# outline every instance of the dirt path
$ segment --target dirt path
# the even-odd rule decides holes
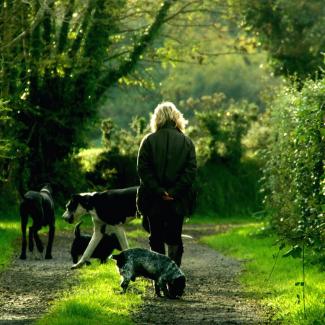
[[[226,257],[203,245],[197,244],[197,239],[202,235],[215,232],[216,228],[212,226],[190,226],[186,225],[184,232],[193,236],[193,239],[184,238],[185,251],[182,268],[187,277],[186,293],[181,300],[171,300],[153,297],[153,289],[149,288],[144,297],[144,303],[142,307],[133,317],[135,323],[144,325],[177,324],[268,324],[265,313],[263,315],[253,298],[249,297],[238,284],[235,279],[243,267],[242,263]],[[77,280],[72,276],[74,271],[70,271],[71,261],[69,254],[69,249],[71,241],[71,233],[61,233],[56,236],[53,252],[54,260],[39,260],[35,256],[23,261],[16,258],[8,269],[0,274],[0,324],[30,324],[47,310],[53,300],[59,295],[61,290],[77,284]]]
[[[71,233],[58,233],[55,238],[53,250],[53,260],[42,260],[38,254],[30,256],[24,261],[19,259],[17,255],[10,267],[0,274],[0,324],[20,325],[24,324],[32,324],[34,320],[44,314],[54,299],[59,296],[60,290],[68,288],[76,283],[76,281],[73,276],[73,271],[70,270],[71,264],[71,258],[69,253],[72,237]],[[47,243],[47,237],[41,236],[43,243]]]
[[[235,279],[238,274],[243,270],[243,263],[226,257],[206,246],[198,244],[197,240],[200,236],[217,232],[215,226],[197,226],[185,226],[184,233],[192,235],[193,239],[184,239],[184,257],[182,263],[182,268],[187,278],[187,285],[185,295],[179,300],[173,300],[157,298],[153,297],[153,289],[147,292],[144,298],[144,303],[140,312],[134,315],[134,321],[138,324],[148,325],[163,324],[176,324],[180,325],[197,324],[265,324],[269,323],[266,311],[262,311],[252,297],[248,297],[247,293],[241,288]],[[218,231],[223,231],[223,229],[218,228]]]

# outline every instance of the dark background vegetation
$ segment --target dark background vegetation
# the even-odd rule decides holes
[[[189,121],[188,134],[195,142],[199,165],[197,185],[199,195],[196,213],[200,215],[227,216],[253,215],[269,217],[271,226],[286,240],[292,243],[296,252],[307,244],[321,252],[325,238],[324,116],[325,106],[324,64],[325,34],[325,8],[322,0],[271,0],[267,1],[245,0],[211,1],[207,0],[153,1],[111,0],[79,0],[17,1],[0,2],[0,199],[1,215],[9,214],[27,189],[39,189],[44,181],[52,184],[58,207],[63,206],[72,193],[137,185],[136,164],[137,150],[142,137],[148,132],[148,121],[155,106],[163,100],[173,100]]]

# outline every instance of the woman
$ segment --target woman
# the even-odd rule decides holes
[[[149,243],[152,250],[165,255],[165,243],[168,247],[168,256],[172,259],[180,266],[183,252],[183,245],[181,236],[184,216],[189,215],[191,212],[194,199],[192,186],[196,175],[196,159],[195,148],[191,139],[184,134],[185,127],[187,123],[182,114],[172,102],[163,102],[156,107],[150,123],[152,133],[145,136],[141,143],[138,154],[137,169],[140,180],[140,185],[137,197],[137,204],[139,212],[148,220],[150,231]]]

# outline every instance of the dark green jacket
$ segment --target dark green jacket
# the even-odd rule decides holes
[[[168,192],[170,196],[174,197],[174,202],[177,213],[184,215],[190,215],[194,198],[193,184],[195,180],[197,166],[195,148],[193,143],[190,138],[185,135],[171,123],[167,123],[165,126],[155,132],[148,135],[143,139],[138,152],[137,170],[140,180],[140,186],[138,191],[137,202],[138,209],[141,214],[146,215],[152,214],[157,206],[157,202],[162,199],[163,192]]]

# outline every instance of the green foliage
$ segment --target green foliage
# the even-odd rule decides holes
[[[323,58],[321,53],[325,46],[325,41],[323,36],[325,32],[325,8],[322,0],[313,0],[309,1],[299,0],[274,0],[268,1],[250,0],[238,1],[230,1],[235,7],[239,5],[240,10],[243,16],[241,23],[246,30],[253,33],[261,44],[269,53],[276,73],[279,74],[289,76],[297,75],[299,79],[303,80],[310,76],[314,78],[324,65]]]
[[[271,309],[274,314],[272,319],[275,323],[288,324],[321,324],[321,320],[324,316],[324,299],[323,295],[325,288],[325,278],[324,273],[319,270],[318,266],[312,264],[313,258],[313,253],[310,249],[306,251],[308,261],[305,268],[306,276],[306,282],[304,285],[306,293],[306,312],[305,314],[302,305],[301,293],[302,281],[298,281],[302,278],[300,263],[298,259],[279,258],[274,270],[270,278],[270,273],[273,267],[274,262],[272,256],[277,256],[278,248],[274,243],[279,239],[273,234],[267,233],[260,228],[264,225],[259,223],[257,224],[248,224],[244,226],[234,228],[223,234],[206,237],[204,237],[202,241],[217,250],[245,261],[245,271],[240,276],[240,281],[257,300],[263,305]]]
[[[197,213],[209,213],[221,216],[232,216],[255,212],[261,210],[261,198],[258,192],[259,167],[256,162],[243,159],[244,155],[244,148],[242,144],[242,140],[250,125],[256,118],[258,111],[256,105],[243,101],[226,100],[224,94],[215,94],[211,96],[204,96],[199,99],[191,98],[179,104],[184,111],[194,112],[194,116],[187,131],[195,143],[199,167],[197,185],[199,195]],[[138,177],[136,171],[136,161],[138,149],[143,136],[149,131],[146,121],[142,118],[134,118],[130,125],[130,130],[120,128],[110,119],[103,120],[102,126],[104,150],[99,150],[96,157],[92,156],[92,164],[90,165],[85,150],[82,160],[87,169],[87,178],[93,187],[101,189],[134,185],[138,184]],[[94,150],[86,151],[92,155]]]
[[[141,68],[128,75],[127,78],[121,78],[117,86],[109,90],[107,98],[100,109],[102,117],[111,117],[119,126],[126,127],[133,115],[147,116],[160,101],[169,100],[177,103],[190,97],[199,98],[206,95],[211,96],[215,93],[224,93],[228,98],[232,98],[236,101],[245,100],[255,103],[262,107],[263,103],[260,97],[261,92],[266,89],[271,92],[274,85],[280,81],[270,73],[266,63],[266,52],[256,51],[251,42],[236,25],[238,14],[233,20],[229,13],[230,7],[225,5],[223,1],[207,0],[190,2],[181,0],[175,2],[174,9],[179,10],[172,22],[168,22],[164,25],[162,34],[168,37],[158,37],[155,43],[157,46],[148,50],[143,60],[138,64]],[[188,118],[192,117],[191,112],[186,112]]]
[[[256,116],[256,106],[243,102],[225,101],[224,94],[216,94],[212,96],[206,96],[198,100],[189,99],[187,103],[188,109],[200,109],[195,115],[196,120],[191,121],[192,126],[187,130],[195,142],[199,166],[197,188],[199,194],[197,212],[229,217],[252,213],[261,210],[261,197],[258,193],[258,180],[260,176],[259,165],[252,160],[243,159],[243,148],[241,141],[251,122]],[[139,145],[144,135],[149,132],[149,127],[144,118],[135,117],[132,121],[129,129],[120,128],[110,119],[102,120],[103,149],[91,149],[82,151],[78,156],[81,160],[88,181],[92,188],[103,189],[124,187],[138,184],[138,178],[136,170],[136,162]],[[216,150],[223,147],[223,151]]]
[[[0,99],[0,164],[1,173],[0,176],[0,192],[6,192],[6,197],[4,201],[11,201],[11,198],[16,196],[14,193],[15,187],[20,189],[27,179],[29,175],[29,171],[23,169],[23,159],[29,152],[29,148],[19,137],[20,132],[27,129],[19,120],[21,112],[24,109],[29,112],[32,110],[20,100],[13,101]],[[9,206],[7,204],[1,205],[0,211]],[[20,159],[22,166],[15,163]],[[17,175],[21,176],[18,179]]]
[[[54,177],[52,179],[50,174],[48,178],[50,183],[53,184],[53,195],[55,199],[57,206],[64,206],[73,193],[83,192],[88,190],[88,185],[85,173],[84,172],[79,158],[72,155],[65,159],[56,163],[54,167],[53,173]]]
[[[180,102],[180,107],[184,107],[188,110],[194,111],[193,125],[189,131],[190,136],[194,139],[197,150],[197,154],[200,159],[200,163],[211,162],[218,162],[227,163],[231,165],[235,165],[239,163],[243,155],[242,139],[249,129],[251,122],[257,118],[258,110],[257,106],[244,100],[237,102],[233,100],[226,100],[225,95],[221,93],[216,93],[211,96],[203,96],[198,99],[189,98],[187,101]]]
[[[136,170],[136,163],[138,150],[141,140],[148,131],[148,127],[145,118],[136,117],[131,121],[129,129],[124,129],[120,128],[114,123],[112,119],[107,119],[102,121],[102,134],[104,149],[100,151],[96,157],[93,157],[92,165],[88,167],[86,174],[87,180],[91,183],[93,187],[105,189],[110,188],[119,188],[137,185],[139,181]],[[85,155],[82,160],[85,161]]]
[[[217,219],[221,217],[229,218],[250,215],[262,210],[262,198],[259,191],[258,181],[261,175],[260,168],[254,161],[244,161],[238,166],[231,166],[222,164],[208,163],[200,167],[198,171],[197,183],[198,191],[198,196],[196,213],[201,215],[208,214]]]
[[[270,117],[270,113],[268,110],[258,115],[257,119],[251,123],[251,125],[247,133],[242,140],[242,144],[246,153],[246,156],[256,160],[261,163],[263,155],[265,148],[270,141],[270,127],[269,123]]]
[[[59,182],[60,176],[54,174],[65,160],[77,149],[85,145],[85,135],[88,123],[96,117],[97,107],[109,87],[132,71],[146,49],[156,36],[174,2],[166,0],[161,3],[150,3],[145,17],[139,15],[138,11],[141,5],[134,6],[134,2],[119,0],[108,3],[104,0],[92,1],[52,1],[48,4],[34,0],[29,2],[13,1],[0,3],[0,22],[2,27],[0,31],[1,48],[0,83],[0,96],[5,102],[10,101],[12,108],[12,126],[7,120],[1,132],[15,134],[16,142],[28,149],[9,162],[16,170],[15,181],[20,183],[18,187],[21,194],[28,188],[36,188],[50,177],[54,183]],[[122,18],[126,11],[134,19],[130,20]]]
[[[283,237],[298,246],[310,245],[317,249],[324,247],[325,237],[325,222],[324,205],[325,201],[324,188],[324,163],[325,159],[324,124],[325,109],[324,105],[325,99],[325,79],[316,82],[308,81],[301,91],[286,87],[272,104],[270,122],[271,130],[269,144],[264,156],[266,165],[264,170],[265,198],[266,204],[272,215],[272,223]]]
[[[216,57],[208,57],[203,65],[193,65],[181,63],[174,68],[168,70],[168,75],[162,79],[160,88],[164,98],[169,98],[177,102],[192,97],[198,98],[205,95],[212,95],[215,93],[224,93],[227,98],[232,98],[237,101],[244,100],[255,103],[262,107],[263,103],[260,97],[263,90],[267,88],[271,91],[272,87],[280,81],[272,76],[266,63],[266,53],[245,53],[233,55],[220,55]],[[231,40],[237,38],[232,35],[225,35],[224,38]]]

